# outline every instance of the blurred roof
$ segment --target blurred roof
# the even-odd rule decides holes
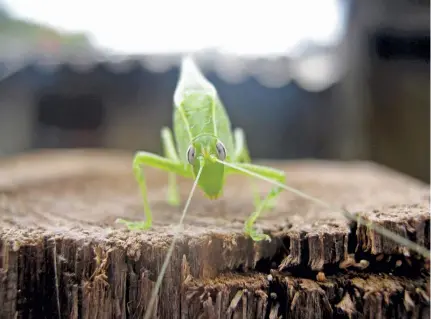
[[[114,74],[140,69],[151,72],[166,72],[178,68],[183,52],[178,52],[170,54],[116,55],[110,54],[93,46],[85,35],[79,33],[61,32],[48,26],[12,16],[3,9],[3,15],[1,20],[3,28],[0,34],[0,65],[0,81],[4,80],[29,65],[36,67],[40,72],[54,72],[59,68],[66,67],[76,73],[84,74],[100,67]],[[250,78],[254,78],[264,86],[277,88],[287,85],[292,81],[307,90],[314,91],[324,90],[339,80],[343,73],[344,63],[339,51],[339,43],[340,39],[323,42],[312,37],[304,37],[303,41],[298,40],[293,48],[274,52],[284,52],[271,55],[266,54],[256,55],[240,55],[217,48],[206,49],[193,54],[204,72],[213,71],[223,80],[229,83],[240,83]],[[244,44],[245,39],[239,40],[234,36],[232,45]],[[287,45],[287,34],[283,40],[277,41],[283,46]],[[263,44],[249,52],[260,52]],[[301,19],[292,25],[298,24],[297,28],[301,29]],[[285,22],[285,12],[281,16]],[[252,25],[261,28],[263,25]],[[261,35],[267,33],[259,31]],[[337,6],[330,7],[335,10]],[[256,40],[253,35],[252,41]],[[255,13],[261,14],[259,10]]]
[[[204,72],[214,72],[223,80],[229,83],[240,83],[252,77],[264,86],[278,88],[287,85],[293,81],[306,90],[313,91],[321,91],[339,81],[343,74],[344,66],[337,47],[305,46],[303,51],[289,56],[284,55],[260,57],[256,56],[239,56],[231,54],[222,53],[215,50],[207,50],[193,54],[197,62]],[[84,74],[90,72],[96,68],[101,67],[115,74],[128,72],[133,69],[139,68],[154,73],[163,73],[179,67],[182,54],[134,55],[104,55],[95,51],[89,52],[80,51],[68,53],[56,54],[34,54],[26,56],[12,57],[0,59],[0,81],[5,79],[27,66],[33,66],[41,72],[54,72],[62,67],[67,67],[74,72]]]

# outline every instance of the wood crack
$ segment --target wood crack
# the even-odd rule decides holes
[[[429,310],[429,262],[361,225],[350,223],[289,193],[283,193],[275,210],[266,214],[258,223],[274,240],[256,243],[243,236],[242,223],[252,210],[252,193],[244,191],[245,179],[229,179],[223,200],[213,203],[198,195],[194,199],[183,233],[177,243],[157,300],[157,317],[162,318],[365,318],[376,316],[383,318],[422,318]],[[0,305],[0,318],[142,318],[174,231],[173,225],[178,221],[179,212],[165,203],[166,177],[164,173],[148,170],[150,197],[156,220],[152,230],[145,232],[132,232],[112,223],[117,218],[142,218],[141,200],[130,169],[131,157],[109,153],[66,153],[16,158],[14,164],[0,161]],[[292,162],[273,164],[287,171],[291,185],[360,213],[362,217],[386,227],[419,244],[429,247],[429,199],[425,194],[430,191],[427,185],[367,163]],[[189,189],[190,182],[182,180],[180,186],[183,198]],[[264,194],[268,185],[257,183]],[[24,168],[31,166],[31,173]]]

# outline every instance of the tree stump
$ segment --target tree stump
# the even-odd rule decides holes
[[[229,176],[224,194],[219,200],[211,201],[197,191],[195,195],[158,296],[156,314],[160,318],[429,318],[429,263],[403,247],[361,226],[346,220],[338,213],[318,206],[289,192],[283,192],[274,209],[259,219],[257,225],[272,237],[272,242],[254,242],[243,235],[243,221],[253,210],[250,178],[243,176]],[[45,151],[0,161],[0,318],[142,318],[183,207],[171,207],[166,203],[167,173],[145,167],[154,219],[153,229],[145,232],[135,232],[113,222],[118,218],[137,220],[145,219],[138,186],[132,174],[132,155],[111,151],[72,150],[68,151]],[[268,162],[264,163],[287,171],[287,184],[312,195],[356,213],[429,248],[429,186],[408,177],[370,163],[310,161]],[[192,184],[190,180],[178,179],[183,206]],[[262,195],[271,188],[267,182],[256,182]]]

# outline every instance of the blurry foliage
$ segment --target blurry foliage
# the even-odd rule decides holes
[[[92,48],[91,43],[86,34],[82,33],[70,33],[61,32],[55,29],[36,23],[16,18],[9,14],[9,13],[2,3],[0,1],[0,36],[27,42],[28,43],[37,45],[46,41],[52,42],[62,47],[67,47],[75,49],[87,49]]]

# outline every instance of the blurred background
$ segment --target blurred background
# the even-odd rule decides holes
[[[417,0],[305,0],[241,2],[213,1],[110,1],[0,0],[0,157],[40,148],[108,147],[133,151],[139,149],[161,153],[160,130],[163,125],[171,125],[173,92],[177,81],[181,55],[193,52],[205,75],[215,84],[229,114],[233,125],[242,127],[246,132],[252,158],[372,160],[430,183],[430,2]]]

